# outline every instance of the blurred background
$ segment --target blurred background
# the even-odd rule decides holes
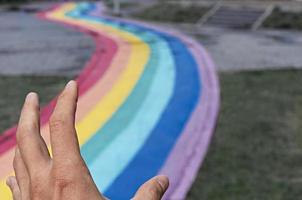
[[[121,0],[119,1],[104,1],[109,10],[107,14],[147,21],[158,25],[177,29],[199,41],[211,54],[218,70],[221,90],[221,107],[216,131],[205,160],[189,193],[187,199],[233,200],[238,199],[279,199],[294,200],[302,198],[302,34],[302,2],[287,0],[173,0]],[[24,96],[29,91],[33,90],[40,93],[42,103],[46,103],[60,91],[67,80],[75,76],[89,58],[94,49],[94,44],[89,37],[56,24],[39,20],[34,15],[59,1],[50,1],[0,0],[0,133],[17,121],[23,99],[16,97]]]

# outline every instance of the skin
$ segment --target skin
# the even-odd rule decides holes
[[[17,145],[13,163],[15,176],[7,178],[7,183],[12,193],[14,200],[38,200],[42,199],[49,200],[80,200],[84,199],[99,200],[103,200],[107,199],[98,190],[83,159],[80,154],[80,150],[77,135],[75,128],[75,116],[77,104],[78,92],[76,81],[70,81],[58,98],[57,104],[51,117],[49,123],[52,157],[51,157],[46,144],[40,133],[39,104],[38,95],[35,93],[29,93],[26,98],[20,117],[17,132]],[[140,187],[133,198],[135,200],[160,200],[169,186],[168,177],[160,175],[149,180]]]

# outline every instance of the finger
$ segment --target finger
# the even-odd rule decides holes
[[[21,200],[21,193],[19,187],[17,183],[16,177],[10,176],[12,177],[8,177],[6,181],[7,186],[10,188],[11,192],[12,192],[13,200]]]
[[[75,81],[70,81],[66,86],[62,93],[58,98],[56,106],[52,115],[49,123],[51,144],[53,155],[54,162],[59,159],[60,160],[68,158],[69,160],[76,159],[80,159],[80,153],[78,139],[76,134],[75,125],[75,115],[77,103],[78,93],[77,85]]]
[[[161,199],[168,188],[169,184],[169,181],[167,177],[165,176],[159,175],[161,176],[157,176],[151,179],[142,185],[137,192],[134,197],[133,200],[159,200]]]
[[[18,184],[22,199],[23,200],[29,200],[30,194],[30,181],[28,172],[21,156],[20,152],[18,148],[16,148],[15,153],[14,162],[13,160],[13,165],[16,177],[17,184]]]
[[[34,93],[29,93],[26,98],[21,113],[17,131],[17,142],[21,155],[26,166],[30,174],[35,172],[34,168],[37,164],[41,166],[49,161],[50,157],[46,146],[44,141],[40,134],[39,104],[38,95]]]

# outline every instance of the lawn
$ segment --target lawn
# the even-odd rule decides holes
[[[188,199],[200,200],[204,199],[215,200],[232,200],[236,199],[245,200],[259,199],[264,200],[295,200],[302,196],[302,121],[302,71],[290,70],[286,71],[260,71],[254,72],[220,73],[222,96],[221,110],[216,132],[204,163],[189,194]],[[19,111],[24,97],[27,92],[33,90],[40,93],[42,103],[49,101],[62,89],[69,77],[41,77],[33,76],[13,77],[1,76],[0,81],[0,105],[1,109],[0,118],[0,130],[7,128],[17,121]]]
[[[121,1],[119,4],[119,5],[121,9],[125,9],[133,7],[137,5],[137,3],[133,2],[125,2]],[[103,3],[105,3],[107,7],[113,9],[114,5],[114,4],[113,0],[107,0]]]
[[[284,11],[277,7],[278,8],[275,8],[271,15],[267,18],[263,24],[263,27],[267,28],[286,29],[291,29],[302,30],[302,12],[290,12]]]
[[[179,4],[163,3],[158,3],[138,13],[133,14],[133,18],[138,18],[143,20],[152,21],[170,22],[189,23],[195,23],[207,12],[209,8],[204,7],[195,5],[191,5],[185,6]]]
[[[71,78],[69,77],[64,77],[42,76],[0,76],[0,106],[1,110],[0,115],[0,134],[6,129],[10,127],[17,122],[20,111],[25,97],[28,92],[33,91],[40,93],[40,101],[43,105],[48,102],[58,94],[60,90],[64,87],[65,83]]]
[[[269,71],[229,73],[221,73],[220,76],[222,95],[221,110],[216,132],[209,150],[208,154],[196,180],[188,196],[188,199],[231,200],[237,199],[244,200],[260,199],[263,200],[296,200],[302,197],[302,86],[302,71],[289,70],[291,71]]]
[[[29,1],[27,0],[0,0],[0,4],[16,3],[24,3]]]

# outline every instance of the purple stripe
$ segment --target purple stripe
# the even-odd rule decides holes
[[[164,174],[169,176],[170,182],[170,187],[165,195],[164,199],[185,199],[186,195],[192,184],[195,178],[207,152],[210,141],[215,128],[217,118],[218,114],[220,101],[219,94],[220,93],[218,79],[212,59],[206,51],[200,44],[186,36],[174,30],[169,30],[158,27],[154,25],[147,24],[143,22],[126,19],[104,16],[104,17],[137,24],[147,27],[151,27],[160,31],[176,36],[184,41],[194,56],[198,64],[203,87],[203,94],[188,124],[170,154],[159,174]],[[104,7],[100,4],[99,16],[101,14],[101,10],[104,11]]]
[[[170,33],[182,39],[188,46],[195,58],[199,66],[201,79],[203,82],[203,93],[199,103],[183,133],[174,147],[168,159],[159,174],[165,174],[169,176],[171,184],[170,188],[167,192],[164,199],[185,199],[187,193],[196,177],[199,168],[205,156],[215,127],[219,108],[219,87],[217,75],[212,60],[206,51],[198,43],[178,32],[172,31],[166,31],[161,29],[161,31]]]
[[[219,104],[219,91],[215,80],[208,69],[209,64],[203,56],[204,60],[200,59],[197,59],[199,66],[204,68],[201,75],[203,79],[203,94],[200,102],[193,114],[191,119],[184,131],[184,132],[172,151],[161,172],[163,174],[170,175],[171,183],[171,188],[166,195],[166,199],[184,198],[195,178],[199,168],[206,154],[212,135],[216,122]],[[206,55],[194,48],[192,48],[192,52],[195,56],[201,55]],[[178,163],[177,167],[174,163]]]

